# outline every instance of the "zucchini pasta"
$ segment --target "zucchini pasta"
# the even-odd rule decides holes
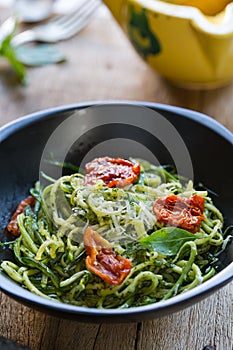
[[[30,291],[46,298],[79,306],[97,308],[125,308],[149,304],[170,298],[191,289],[215,275],[214,263],[217,259],[217,254],[223,247],[227,239],[223,233],[223,216],[213,203],[205,188],[194,189],[192,182],[175,175],[168,167],[155,166],[144,160],[124,160],[105,157],[96,160],[86,165],[86,174],[77,173],[61,177],[42,189],[37,182],[31,192],[31,196],[19,205],[7,229],[17,237],[10,245],[16,261],[3,261],[0,268],[15,281]]]

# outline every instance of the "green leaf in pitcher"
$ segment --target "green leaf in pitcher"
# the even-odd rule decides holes
[[[130,5],[130,17],[128,25],[128,31],[130,39],[133,45],[140,55],[145,59],[150,55],[155,55],[161,52],[161,45],[158,39],[155,34],[151,30],[149,21],[147,15],[147,11],[144,9],[140,12],[135,11],[134,7]]]

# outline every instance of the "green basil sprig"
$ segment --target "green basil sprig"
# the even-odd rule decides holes
[[[21,83],[25,84],[27,79],[26,78],[26,70],[23,63],[18,59],[15,49],[12,45],[11,42],[15,32],[17,23],[13,21],[10,22],[10,25],[8,29],[9,22],[6,21],[2,26],[0,29],[0,56],[2,56],[6,58],[13,68],[18,76]]]
[[[183,244],[189,241],[192,241],[198,238],[198,237],[186,230],[180,228],[174,227],[165,227],[154,232],[149,236],[140,240],[140,243],[150,249],[155,250],[160,254],[169,256],[176,255]]]
[[[10,64],[15,71],[19,79],[22,84],[27,84],[27,77],[26,66],[39,66],[56,63],[60,63],[66,61],[65,55],[57,48],[52,45],[46,44],[35,44],[37,45],[26,44],[18,46],[13,46],[12,42],[17,26],[17,21],[10,18],[4,22],[0,28],[0,56],[4,57]]]

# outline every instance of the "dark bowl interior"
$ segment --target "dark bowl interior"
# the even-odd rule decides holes
[[[0,236],[2,241],[7,240],[4,230],[11,214],[19,201],[28,194],[28,190],[38,178],[41,156],[48,138],[60,123],[65,120],[76,110],[88,107],[90,104],[67,106],[36,113],[2,128],[0,135],[0,157],[1,161],[0,182],[1,199]],[[225,224],[229,225],[233,223],[233,198],[232,194],[233,182],[233,165],[232,161],[233,141],[232,133],[210,118],[196,112],[164,105],[145,104],[143,105],[158,112],[175,127],[185,143],[191,157],[194,173],[194,181],[203,183],[216,194],[213,198],[215,203],[224,214]],[[23,303],[48,313],[87,322],[105,322],[109,320],[113,322],[123,322],[149,319],[171,313],[193,304],[229,282],[233,277],[233,243],[232,241],[221,255],[218,266],[219,272],[216,276],[204,284],[190,291],[166,301],[144,307],[134,308],[126,310],[97,310],[81,308],[49,301],[27,291],[13,282],[4,274],[0,273],[0,287],[2,291]],[[86,154],[96,145],[110,138],[130,138],[150,149],[161,164],[172,163],[171,155],[156,137],[152,137],[149,133],[132,126],[127,126],[117,122],[114,126],[107,124],[90,130],[78,142],[73,144],[68,155],[68,161],[79,163],[84,159]],[[11,254],[7,248],[0,248],[0,260],[11,258]],[[133,106],[142,105],[142,103],[126,103],[122,104]],[[119,104],[109,102],[101,105],[110,106]],[[133,146],[126,151],[130,155],[134,151]],[[117,151],[108,149],[108,156]],[[143,150],[138,157],[144,158]]]

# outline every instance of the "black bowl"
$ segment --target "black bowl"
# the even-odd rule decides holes
[[[0,131],[0,186],[1,194],[0,239],[5,241],[5,229],[10,215],[19,201],[28,194],[28,190],[38,178],[42,154],[49,137],[62,122],[67,120],[75,111],[92,106],[96,106],[111,111],[121,108],[131,110],[140,116],[140,108],[145,107],[143,113],[151,113],[151,110],[158,112],[162,119],[172,127],[162,129],[165,134],[172,128],[177,131],[187,148],[185,155],[181,154],[177,162],[182,162],[183,156],[190,155],[191,160],[187,167],[183,167],[184,174],[189,167],[189,173],[193,168],[194,183],[202,182],[215,193],[214,201],[217,207],[223,212],[226,225],[233,224],[233,198],[232,194],[233,182],[233,165],[232,161],[233,145],[233,134],[211,118],[196,112],[181,108],[158,104],[135,102],[106,102],[102,103],[90,103],[59,107],[39,112],[20,119],[3,127]],[[145,306],[120,310],[104,310],[83,308],[51,301],[36,295],[24,289],[8,278],[4,273],[0,272],[0,287],[3,292],[22,303],[44,312],[66,318],[87,322],[125,322],[151,319],[178,311],[195,303],[222,287],[233,279],[233,243],[232,241],[220,256],[218,267],[218,273],[212,278],[194,289],[174,297],[168,300]],[[94,127],[89,128],[80,139],[72,144],[67,157],[68,161],[81,163],[87,154],[99,144],[105,145],[108,139],[116,139],[104,155],[115,155],[123,152],[124,142],[119,142],[119,148],[115,149],[118,141],[126,138],[131,140],[123,156],[137,155],[141,158],[148,157],[148,148],[160,164],[174,163],[171,143],[169,151],[165,146],[162,139],[153,128],[153,122],[149,126],[146,117],[141,120],[145,127],[129,122],[126,114],[118,120],[106,122],[100,126],[94,123]],[[11,258],[9,250],[0,248],[0,260]],[[63,139],[57,147],[62,148]],[[137,144],[144,145],[138,149]],[[95,152],[101,152],[101,148]],[[175,152],[176,143],[173,148]]]

